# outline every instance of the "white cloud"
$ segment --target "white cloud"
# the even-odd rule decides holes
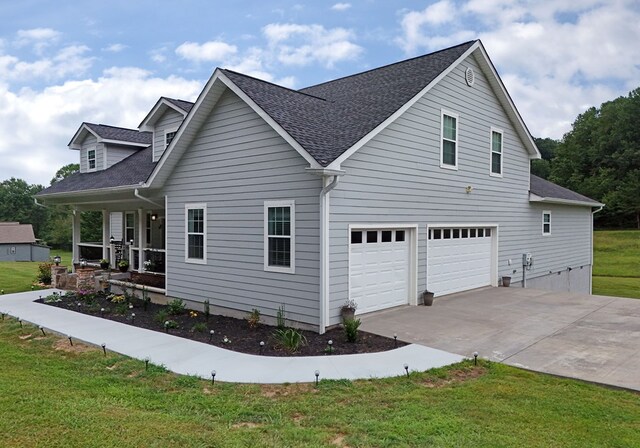
[[[47,185],[57,169],[68,163],[77,163],[79,153],[68,149],[66,145],[82,121],[89,121],[135,128],[161,95],[194,100],[202,87],[201,82],[174,76],[163,78],[154,77],[147,71],[136,68],[111,68],[95,79],[68,81],[39,90],[25,89],[14,91],[0,84],[0,135],[4,135],[0,142],[0,181],[13,176],[24,179],[30,183],[39,183]]]
[[[237,47],[221,41],[210,41],[202,44],[191,42],[186,42],[177,47],[176,52],[182,58],[198,62],[207,61],[220,61],[224,60],[237,52]]]
[[[537,136],[560,138],[570,127],[577,114],[586,108],[627,93],[640,80],[640,46],[628,44],[640,41],[640,10],[630,1],[623,0],[612,2],[558,0],[553,2],[526,2],[522,0],[471,0],[458,4],[458,13],[443,26],[439,20],[446,20],[447,14],[436,13],[446,11],[445,0],[420,11],[405,12],[401,18],[402,34],[395,41],[410,56],[419,51],[432,51],[476,38],[481,39],[532,133]]]
[[[32,61],[27,61],[21,60],[14,56],[8,55],[0,55],[0,77],[7,81],[20,82],[24,82],[34,79],[40,79],[53,80],[60,79],[66,76],[76,76],[81,75],[87,71],[91,66],[93,58],[85,55],[90,49],[86,46],[82,45],[70,45],[60,49],[50,57],[45,57]]]
[[[263,34],[267,39],[269,49],[274,53],[277,60],[282,64],[304,66],[317,62],[328,68],[333,67],[337,62],[356,59],[363,51],[362,47],[352,42],[356,38],[352,31],[342,28],[325,29],[322,25],[276,24],[269,24],[263,28]]]
[[[61,38],[61,33],[51,28],[32,28],[34,29],[22,30],[17,30],[15,44],[17,47],[21,47],[29,45],[32,45],[33,51],[39,55],[43,53],[46,48],[55,44]]]
[[[128,46],[123,44],[117,43],[108,46],[102,49],[103,51],[117,53],[123,51],[124,49],[128,48]]]
[[[332,11],[333,10],[338,11],[344,11],[350,8],[351,8],[352,5],[349,3],[337,3],[331,6]]]

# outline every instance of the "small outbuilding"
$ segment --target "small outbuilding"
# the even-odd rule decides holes
[[[50,257],[50,247],[37,243],[31,224],[21,224],[18,222],[0,222],[0,261],[48,261]]]

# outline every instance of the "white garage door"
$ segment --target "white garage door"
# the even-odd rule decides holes
[[[349,271],[350,275],[349,290],[349,297],[358,303],[358,313],[369,312],[408,303],[409,289],[409,262],[410,258],[409,243],[409,231],[404,229],[369,229],[363,230],[355,229],[351,231]]]
[[[474,227],[472,228],[430,228],[428,233],[427,256],[427,289],[438,296],[491,285],[492,250],[492,238],[495,238],[495,228]]]

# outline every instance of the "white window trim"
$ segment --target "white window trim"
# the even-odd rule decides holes
[[[167,149],[168,145],[167,144],[167,134],[172,133],[176,133],[176,135],[179,128],[177,127],[173,128],[171,128],[165,129],[164,134],[164,146],[163,151]],[[175,135],[174,138],[175,140]]]
[[[551,231],[551,226],[552,220],[551,215],[551,211],[545,209],[542,213],[542,235],[545,236],[550,236],[552,232]],[[545,224],[545,215],[549,214],[549,224],[548,222],[549,227],[549,232],[545,232],[544,228]]]
[[[185,263],[200,264],[207,264],[207,227],[208,223],[207,212],[207,203],[185,203],[184,221],[185,225],[184,229],[185,249]],[[189,258],[188,243],[188,211],[192,209],[203,209],[204,226],[203,239],[203,259],[195,258]]]
[[[127,239],[128,230],[131,229],[133,232],[133,239],[135,243],[135,231],[136,227],[135,222],[135,213],[133,212],[125,212],[123,218],[124,218],[123,235],[123,239],[125,244],[130,244],[131,239]],[[134,226],[130,227],[127,225],[127,217],[129,216],[133,216],[133,225]]]
[[[93,149],[87,149],[87,170],[88,172],[92,172],[97,170],[97,152],[95,148]],[[90,160],[91,160],[89,156],[93,150],[93,154],[94,168],[90,168]]]
[[[263,214],[264,228],[263,232],[264,236],[264,262],[264,271],[295,274],[295,200],[278,200],[276,201],[265,201]],[[290,246],[291,250],[289,267],[275,266],[270,266],[268,258],[268,242],[269,238],[268,231],[268,209],[272,207],[290,207],[290,228],[291,232],[290,237]]]
[[[441,109],[440,134],[440,167],[445,169],[458,170],[459,154],[459,115],[455,113],[448,111],[444,109]],[[444,138],[444,116],[446,115],[453,118],[456,120],[456,128],[455,151],[455,165],[445,164],[443,160]]]
[[[504,132],[500,129],[491,127],[489,137],[489,176],[503,178],[504,144]],[[493,167],[492,162],[493,152],[493,133],[495,132],[501,135],[500,169],[500,173],[495,173],[492,171]]]

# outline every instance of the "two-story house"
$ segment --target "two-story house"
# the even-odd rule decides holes
[[[425,289],[439,296],[469,289],[498,285],[504,275],[520,286],[591,292],[592,241],[592,214],[603,205],[530,174],[530,160],[541,157],[533,140],[480,41],[472,41],[447,49],[296,91],[221,68],[215,71],[194,104],[162,98],[138,127],[148,144],[110,167],[108,149],[102,169],[90,172],[88,151],[84,170],[37,194],[46,203],[72,204],[78,210],[104,210],[104,254],[108,256],[112,212],[131,215],[125,240],[138,270],[151,252],[162,250],[167,294],[199,304],[206,299],[219,310],[231,314],[259,309],[263,316],[274,316],[283,305],[289,319],[321,331],[340,322],[340,307],[350,298],[357,302],[362,313],[400,305],[416,305]],[[74,247],[79,247],[79,218],[75,218]],[[91,145],[78,133],[71,144]],[[156,231],[160,228],[164,242],[151,241]]]

